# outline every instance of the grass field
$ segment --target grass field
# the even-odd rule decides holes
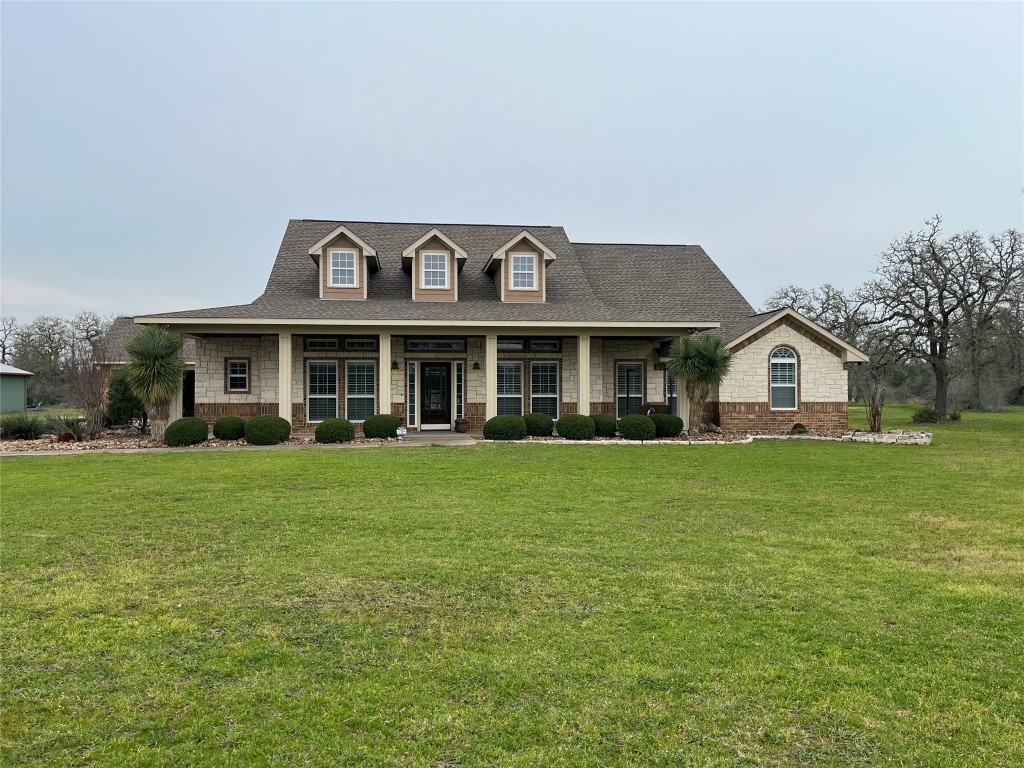
[[[1020,766],[1024,753],[1024,410],[966,415],[960,424],[938,426],[932,447],[790,442],[731,446],[565,447],[499,445],[359,451],[313,449],[264,452],[10,458],[2,463],[2,760],[9,765],[784,766]],[[888,407],[886,427],[905,425],[909,409]]]

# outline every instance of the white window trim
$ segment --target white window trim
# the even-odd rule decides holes
[[[769,408],[773,411],[785,411],[794,412],[799,410],[799,357],[791,347],[780,347],[773,351],[769,359]],[[771,367],[773,363],[793,365],[793,384],[776,384],[771,381]],[[776,407],[774,403],[773,392],[777,388],[787,388],[793,390],[794,407]],[[782,348],[793,352],[793,357],[788,356],[776,358],[775,356]]]
[[[451,255],[448,251],[432,250],[421,252],[419,261],[420,263],[420,283],[419,287],[421,290],[432,291],[449,290],[451,283]],[[444,271],[445,281],[443,286],[428,286],[425,284],[426,262],[427,255],[434,256],[443,256],[445,267]]]
[[[408,361],[406,369],[407,422],[409,427],[417,427],[419,416],[419,404],[418,399],[420,395],[417,363],[414,361]]]
[[[509,267],[510,271],[509,286],[510,290],[517,291],[531,291],[535,292],[539,290],[538,259],[538,254],[534,253],[518,252],[511,252],[509,255],[510,262]],[[515,268],[515,261],[517,257],[529,257],[532,265],[530,273],[533,278],[533,287],[515,287],[515,276],[518,272]],[[528,274],[519,269],[518,274]]]
[[[530,362],[531,406],[531,412],[536,412],[533,406],[535,398],[555,398],[555,414],[554,421],[558,419],[560,415],[561,389],[561,367],[558,360],[533,360]],[[533,368],[537,365],[554,365],[555,369],[555,394],[544,393],[538,394],[533,391]]]
[[[328,267],[329,273],[328,278],[328,283],[330,287],[343,288],[359,288],[359,252],[353,249],[330,249],[328,256]],[[335,283],[333,271],[333,259],[335,255],[342,255],[345,254],[352,255],[353,259],[353,281],[351,284],[347,283]]]
[[[233,359],[227,359],[227,377],[226,388],[229,393],[245,393],[250,391],[250,366],[248,360],[239,358]],[[234,363],[242,363],[245,367],[245,386],[241,387],[231,387],[231,365]],[[235,373],[235,378],[239,375]]]
[[[344,411],[346,420],[348,417],[348,406],[350,398],[357,399],[370,400],[373,404],[373,411],[377,412],[377,400],[379,388],[381,385],[377,369],[378,363],[374,360],[345,360],[345,367],[344,401],[345,405]],[[365,364],[370,366],[373,373],[374,381],[373,393],[370,395],[349,395],[349,367],[353,364]],[[354,423],[362,423],[364,420],[355,420],[349,419]]]
[[[319,399],[330,399],[332,395],[310,395],[310,389],[311,380],[310,369],[312,364],[333,364],[335,373],[335,392],[334,396],[335,404],[335,418],[338,418],[339,366],[337,360],[315,359],[306,360],[306,415],[308,423],[317,424],[324,420],[312,420],[310,417],[311,410],[310,405],[310,400],[314,398]]]

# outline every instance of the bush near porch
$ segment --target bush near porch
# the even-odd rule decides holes
[[[1024,669],[1024,567],[1021,531],[1024,408],[1008,413],[965,413],[960,424],[936,424],[930,448],[790,441],[709,447],[483,445],[341,452],[329,450],[52,456],[3,459],[4,549],[0,704],[4,761],[10,765],[132,765],[679,766],[1017,766],[1024,763],[1021,698]],[[886,407],[884,428],[910,428],[910,408]]]

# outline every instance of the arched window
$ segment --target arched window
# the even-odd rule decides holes
[[[778,410],[797,410],[797,357],[795,351],[787,347],[780,347],[773,352],[770,359],[770,408]]]

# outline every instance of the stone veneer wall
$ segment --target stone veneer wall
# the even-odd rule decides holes
[[[824,339],[817,337],[789,318],[783,318],[734,348],[732,369],[713,398],[716,402],[706,404],[705,418],[716,418],[722,429],[741,431],[763,431],[788,432],[795,424],[801,424],[811,430],[822,431],[846,430],[847,426],[848,373],[841,359],[841,350]],[[769,404],[769,357],[778,346],[789,346],[798,354],[798,410],[772,410]]]
[[[277,335],[196,338],[195,387],[195,415],[211,422],[228,415],[250,418],[256,415],[276,415],[278,398]],[[246,393],[226,392],[225,364],[228,359],[249,359],[250,389]]]

